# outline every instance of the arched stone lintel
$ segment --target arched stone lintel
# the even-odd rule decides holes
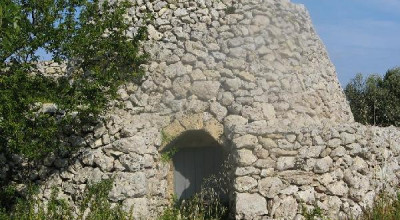
[[[224,126],[216,119],[208,114],[206,115],[202,113],[198,114],[190,114],[176,119],[170,124],[163,128],[162,133],[162,142],[158,152],[163,152],[169,145],[173,140],[182,135],[186,132],[193,131],[203,131],[207,133],[221,145],[223,145],[224,141],[223,132],[224,134]]]

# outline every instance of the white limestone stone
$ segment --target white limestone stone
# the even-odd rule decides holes
[[[239,193],[238,193],[236,197],[236,218],[239,219],[254,219],[259,218],[264,215],[268,214],[267,205],[266,199],[257,194]]]

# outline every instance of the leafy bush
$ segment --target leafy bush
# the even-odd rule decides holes
[[[99,122],[100,115],[108,109],[110,100],[116,99],[118,88],[126,82],[138,82],[145,71],[140,66],[146,62],[147,55],[141,52],[141,42],[147,38],[147,32],[145,27],[138,28],[135,34],[130,33],[131,24],[125,16],[132,4],[128,1],[119,1],[115,3],[99,0],[28,0],[24,1],[2,0],[0,6],[0,156],[12,162],[15,155],[24,159],[19,161],[32,167],[52,152],[67,157],[79,147],[69,142],[68,137],[85,135],[89,128]],[[58,77],[50,77],[40,73],[38,62],[41,58],[37,55],[40,50],[44,51],[56,62],[72,64],[68,72],[56,73]],[[16,173],[14,169],[9,169],[5,178],[0,179],[0,195],[5,195],[11,204],[14,200],[8,186],[15,175],[24,180],[21,173]],[[9,203],[0,202],[0,209],[8,209]],[[50,111],[46,110],[45,105],[53,107]]]
[[[163,163],[167,163],[171,161],[173,157],[179,150],[177,147],[172,147],[166,150],[161,153],[161,160]]]
[[[139,66],[146,62],[147,55],[140,52],[140,42],[146,38],[146,27],[139,28],[135,36],[130,37],[128,32],[131,25],[124,16],[131,5],[128,1],[120,1],[117,5],[97,0],[71,0],[55,1],[33,0],[23,1],[5,0],[0,3],[0,37],[0,111],[0,153],[9,154],[19,154],[30,159],[41,159],[49,153],[59,150],[71,150],[68,144],[63,143],[61,136],[79,133],[84,126],[89,126],[96,122],[99,115],[106,109],[108,102],[116,97],[118,87],[128,81],[137,81],[143,75],[143,71]],[[39,58],[37,54],[37,50],[45,50],[54,61],[75,63],[68,73],[62,77],[49,77],[39,74],[37,62]],[[57,111],[49,113],[43,112],[41,108],[44,103],[53,103]]]
[[[108,194],[112,187],[112,180],[109,179],[90,186],[86,190],[82,200],[77,201],[79,213],[74,215],[74,209],[67,201],[57,198],[58,193],[57,189],[53,189],[50,199],[46,204],[36,198],[37,192],[36,187],[31,187],[28,189],[27,196],[19,199],[17,203],[10,212],[2,211],[0,209],[0,220],[51,220],[55,219],[60,220],[66,220],[75,219],[80,220],[84,219],[89,220],[133,220],[132,213],[128,213],[122,210],[121,204],[118,204],[113,207],[108,200]]]

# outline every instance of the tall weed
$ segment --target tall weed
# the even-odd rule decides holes
[[[75,213],[72,205],[66,200],[57,198],[58,191],[55,187],[48,202],[44,202],[38,199],[37,198],[37,190],[33,187],[29,187],[27,194],[24,198],[19,198],[15,205],[10,211],[0,210],[0,220],[68,220],[72,219],[81,220],[133,220],[132,213],[125,212],[120,204],[114,205],[111,204],[108,199],[108,194],[112,187],[112,178],[89,186],[86,190],[81,200],[76,203],[78,206],[78,213]]]
[[[385,193],[382,193],[375,201],[374,206],[370,209],[365,210],[362,217],[358,219],[369,220],[400,220],[400,194],[399,192],[395,198],[394,198]]]

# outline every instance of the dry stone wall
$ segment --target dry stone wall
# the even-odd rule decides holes
[[[331,219],[347,219],[353,216],[359,216],[366,209],[371,207],[377,194],[382,190],[395,194],[399,184],[400,168],[399,164],[400,154],[400,129],[392,127],[387,128],[367,127],[359,124],[335,125],[320,127],[309,127],[293,130],[283,130],[259,129],[251,134],[244,132],[241,127],[253,127],[247,124],[237,125],[238,133],[234,134],[233,145],[235,147],[237,166],[235,173],[236,209],[236,219],[262,219],[266,217],[270,219],[302,219],[303,207],[311,210],[317,207],[321,208],[324,214]]]
[[[374,197],[384,186],[393,191],[398,183],[399,130],[392,128],[366,127],[353,123],[353,117],[326,51],[312,26],[309,15],[303,6],[294,4],[287,0],[136,0],[128,16],[133,24],[131,31],[133,35],[149,12],[155,17],[148,29],[150,38],[143,48],[152,56],[145,68],[147,74],[140,85],[129,83],[119,90],[120,99],[110,102],[121,104],[121,108],[113,109],[99,120],[98,126],[86,129],[83,136],[70,138],[69,144],[83,147],[72,159],[51,155],[29,177],[42,185],[40,198],[48,200],[53,186],[60,188],[60,197],[74,203],[88,184],[114,177],[114,185],[109,195],[110,201],[121,202],[128,211],[131,206],[136,219],[155,219],[169,203],[173,185],[170,164],[161,161],[161,151],[168,141],[189,130],[205,130],[235,157],[230,198],[233,210],[232,216],[238,219],[301,219],[300,206],[319,206],[335,219],[352,214],[358,215],[362,208],[370,204]],[[68,71],[65,66],[60,67],[48,62],[41,71],[50,73]],[[1,170],[10,170],[13,166],[3,161],[0,154]]]

